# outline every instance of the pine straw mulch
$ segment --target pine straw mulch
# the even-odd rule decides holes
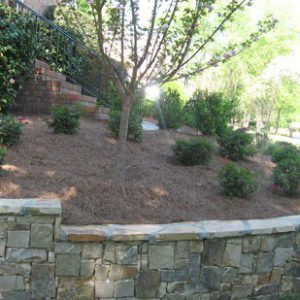
[[[30,123],[25,125],[20,143],[9,150],[4,168],[6,172],[0,179],[0,198],[25,198],[36,197],[44,199],[51,198],[61,198],[63,209],[63,223],[67,224],[140,223],[163,223],[183,221],[197,221],[207,219],[240,219],[273,217],[300,213],[300,199],[290,199],[273,190],[270,178],[273,165],[265,156],[258,156],[241,164],[257,172],[261,186],[260,190],[248,199],[230,199],[221,195],[215,172],[227,161],[218,156],[207,166],[184,167],[173,163],[170,147],[178,137],[187,138],[186,134],[164,131],[145,132],[142,144],[130,143],[128,152],[122,167],[118,160],[117,143],[107,132],[105,124],[89,120],[82,120],[80,133],[74,136],[54,135],[47,126],[44,118],[30,117]]]

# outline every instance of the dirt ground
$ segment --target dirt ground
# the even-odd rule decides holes
[[[83,119],[80,133],[74,136],[54,135],[45,123],[44,118],[30,118],[30,124],[25,125],[20,143],[9,150],[5,166],[6,174],[0,177],[0,198],[38,197],[43,199],[50,198],[61,198],[63,207],[63,223],[67,224],[140,223],[163,223],[183,221],[198,221],[206,219],[234,219],[261,218],[295,214],[300,214],[300,199],[286,198],[272,188],[270,176],[273,165],[266,157],[258,156],[241,164],[257,172],[261,186],[260,190],[248,199],[230,199],[221,195],[215,172],[227,161],[217,156],[209,166],[184,167],[173,163],[170,147],[176,137],[185,137],[182,133],[158,131],[145,132],[143,144],[130,143],[124,167],[118,162],[117,142],[108,134],[105,124]]]

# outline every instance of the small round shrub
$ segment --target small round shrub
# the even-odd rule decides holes
[[[219,136],[217,140],[220,146],[220,152],[223,157],[236,161],[243,159],[249,156],[253,156],[255,154],[256,150],[252,143],[253,141],[253,136],[245,132],[241,129],[235,130],[231,129],[227,129]]]
[[[300,156],[298,157],[289,157],[278,162],[277,166],[273,169],[273,182],[274,184],[279,186],[284,193],[289,196],[293,196],[295,195],[299,192],[300,186]]]
[[[131,140],[137,142],[141,142],[142,140],[143,131],[142,124],[142,115],[139,109],[133,107],[130,113],[128,127],[128,140]],[[113,136],[117,138],[119,134],[119,130],[121,118],[121,111],[118,109],[111,109],[109,115],[109,126],[108,124],[109,129],[113,135]]]
[[[49,127],[53,128],[54,133],[72,134],[76,134],[79,130],[80,124],[80,117],[82,113],[82,109],[80,105],[66,105],[64,106],[56,106],[52,107],[51,112],[52,121],[49,123]]]
[[[1,146],[0,147],[0,174],[1,174],[3,170],[2,171],[2,166],[4,163],[5,157],[7,152],[5,147]]]
[[[274,145],[272,149],[271,150],[271,158],[272,162],[277,163],[288,158],[291,158],[300,157],[300,152],[295,145],[285,142],[276,142],[278,143],[274,143]]]
[[[178,91],[174,89],[168,88],[167,90],[162,92],[156,106],[154,110],[154,117],[158,120],[158,124],[159,128],[164,130],[171,129],[177,129],[184,124],[183,101]]]
[[[218,178],[221,185],[223,189],[223,192],[226,196],[244,198],[248,196],[257,191],[258,187],[258,183],[255,178],[255,174],[249,171],[248,169],[240,167],[235,163],[228,163],[221,168],[218,174]]]
[[[22,125],[14,116],[10,115],[5,115],[1,114],[0,117],[0,144],[4,145],[9,146],[15,145],[18,141],[20,137],[20,135],[22,131]]]
[[[178,161],[184,165],[189,165],[187,166],[195,165],[206,164],[210,162],[212,158],[214,147],[212,143],[208,139],[204,138],[193,138],[188,140],[177,140],[175,144],[172,147],[175,157]]]

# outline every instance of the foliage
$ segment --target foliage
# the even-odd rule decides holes
[[[215,93],[209,94],[207,91],[205,92],[197,90],[193,96],[188,102],[186,106],[186,110],[188,118],[188,124],[193,127],[196,128],[206,135],[221,134],[227,127],[230,119],[234,117],[234,109],[236,105],[234,101],[225,99],[221,93]]]
[[[80,105],[66,105],[64,106],[56,106],[52,107],[51,112],[52,121],[49,123],[49,127],[53,128],[54,133],[72,134],[76,134],[79,130],[80,124],[80,117],[82,113],[82,109]]]
[[[271,143],[270,139],[268,137],[267,133],[262,133],[264,134],[258,133],[256,133],[255,136],[255,143],[257,148],[260,152],[265,154],[268,150]]]
[[[270,152],[272,162],[277,163],[287,158],[291,158],[300,157],[300,152],[295,145],[292,144],[287,142],[276,142],[271,146],[269,150]]]
[[[288,157],[284,159],[279,161],[277,165],[273,170],[273,180],[274,184],[279,186],[283,192],[290,196],[294,196],[295,194],[296,196],[299,191],[300,185],[300,156],[296,157]]]
[[[136,142],[141,142],[143,133],[142,122],[142,109],[141,100],[139,99],[134,103],[132,108],[130,112],[128,128],[128,132],[127,139],[132,140]],[[111,98],[110,104],[109,121],[109,125],[108,127],[112,134],[117,138],[119,134],[119,130],[121,118],[121,106],[119,98],[115,97],[116,98]]]
[[[0,117],[0,144],[4,145],[9,146],[15,145],[18,141],[21,133],[22,131],[22,125],[14,116],[1,114]]]
[[[243,198],[248,196],[255,192],[258,188],[258,183],[256,179],[255,180],[256,175],[245,168],[240,167],[235,163],[228,163],[221,168],[218,175],[219,181],[223,189],[223,192],[226,196]]]
[[[5,158],[7,152],[5,147],[1,146],[0,147],[0,175],[2,172],[2,165],[4,164]]]
[[[159,99],[158,99],[154,114],[156,119],[158,120],[158,125],[160,129],[177,129],[182,126],[184,121],[183,110],[183,102],[178,91],[173,89],[168,88],[168,89],[162,92]]]
[[[34,34],[34,21],[28,16],[22,15],[11,8],[0,4],[0,86],[0,113],[6,113],[13,107],[17,94],[19,88],[28,77],[33,75],[33,68],[36,56],[38,52],[38,44]]]
[[[194,138],[187,140],[177,140],[175,145],[172,146],[172,149],[175,155],[175,157],[181,164],[189,166],[203,164],[207,164],[211,161],[214,148],[213,144],[209,140],[205,138]]]
[[[153,101],[145,99],[142,103],[142,113],[143,117],[153,117],[155,114],[155,109],[156,103]]]
[[[236,161],[243,159],[247,157],[255,154],[255,148],[252,143],[253,141],[253,137],[251,134],[247,133],[242,129],[235,130],[228,128],[224,133],[217,138],[217,140],[220,146],[220,151],[222,156],[230,159]]]

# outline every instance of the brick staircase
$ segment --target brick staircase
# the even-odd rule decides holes
[[[85,111],[93,115],[97,110],[96,104],[97,100],[96,98],[85,95],[82,94],[82,87],[79,85],[73,84],[66,81],[66,76],[60,73],[53,71],[47,63],[37,60],[35,66],[35,77],[27,81],[19,92],[16,103],[16,112],[20,113],[41,114],[49,113],[50,109],[52,105],[60,105],[77,103],[81,103]]]

